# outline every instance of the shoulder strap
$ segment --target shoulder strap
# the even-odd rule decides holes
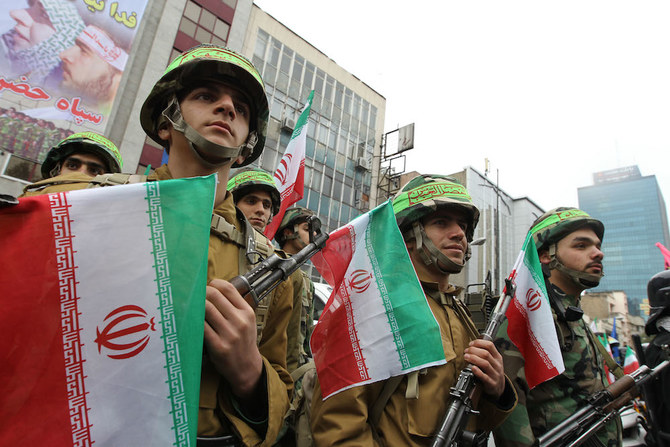
[[[405,375],[391,377],[386,381],[382,390],[376,400],[370,408],[368,415],[368,422],[372,427],[373,435],[376,434],[376,430],[383,411],[391,396],[399,386]]]
[[[598,340],[594,340],[595,337],[591,335],[591,331],[588,331],[592,342],[595,344],[610,371],[617,379],[621,378],[624,374],[622,367],[614,360],[612,356]]]
[[[87,188],[92,188],[128,184],[148,182],[148,176],[136,174],[116,173],[98,175],[92,179]]]

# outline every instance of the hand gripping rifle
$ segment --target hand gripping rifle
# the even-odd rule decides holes
[[[324,248],[329,235],[321,231],[321,221],[315,216],[310,216],[308,220],[310,239],[310,243],[293,256],[285,259],[275,254],[268,257],[246,274],[237,276],[229,281],[255,310],[262,299],[270,293],[316,253]]]
[[[472,408],[478,400],[481,390],[472,371],[471,364],[462,370],[454,387],[452,387],[450,393],[452,397],[450,405],[442,421],[439,431],[433,440],[432,447],[436,447],[460,445],[473,445],[479,440],[480,435],[465,430],[469,415],[479,413]],[[493,341],[501,324],[504,320],[507,309],[511,300],[515,294],[516,286],[509,277],[505,282],[505,292],[496,312],[491,317],[485,330],[479,337],[484,340]]]
[[[670,364],[668,359],[651,369],[645,364],[629,375],[624,375],[606,388],[591,395],[588,399],[587,405],[577,410],[576,413],[537,439],[536,445],[540,447],[577,446],[584,444],[596,446],[603,444],[595,437],[595,433],[617,414],[619,409],[639,395],[639,389],[647,382],[655,377]]]
[[[310,243],[297,253],[286,259],[282,258],[275,253],[267,258],[246,274],[237,276],[229,281],[251,306],[256,309],[261,300],[270,293],[316,253],[324,248],[329,236],[321,231],[321,221],[315,216],[310,216],[307,221],[309,227]],[[211,438],[198,437],[197,442],[198,446],[224,447],[241,445],[235,435],[225,435]]]

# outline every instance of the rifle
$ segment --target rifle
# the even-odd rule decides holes
[[[307,221],[309,227],[310,243],[291,257],[284,259],[275,253],[262,261],[254,268],[245,274],[234,277],[229,281],[255,310],[262,299],[270,293],[316,253],[324,248],[329,235],[321,231],[321,221],[315,216],[310,216]]]
[[[309,227],[310,243],[293,256],[285,259],[280,257],[276,253],[268,257],[246,274],[236,276],[229,281],[255,310],[261,300],[270,293],[316,253],[324,248],[329,236],[321,231],[321,221],[315,216],[310,216],[307,221]],[[209,438],[197,437],[197,446],[225,447],[241,445],[235,434]]]
[[[544,434],[536,440],[536,445],[540,447],[578,446],[586,442],[592,445],[601,445],[597,438],[593,438],[594,434],[616,415],[619,409],[639,395],[639,388],[659,374],[670,362],[666,360],[652,369],[644,365],[629,375],[624,375],[606,388],[595,393],[588,398],[587,405],[577,410],[575,414]]]
[[[465,428],[469,415],[478,413],[473,408],[474,403],[478,401],[480,391],[470,364],[461,371],[455,386],[451,388],[450,394],[452,397],[450,405],[443,419],[438,432],[433,440],[432,447],[460,445],[473,445],[481,439],[480,434],[469,432]],[[504,319],[509,303],[515,294],[516,286],[509,277],[505,282],[505,292],[496,312],[492,315],[484,332],[480,335],[481,339],[492,341]]]

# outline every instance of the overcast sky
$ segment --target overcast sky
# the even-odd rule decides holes
[[[592,172],[638,164],[643,175],[656,175],[665,199],[670,201],[670,2],[576,1],[414,1],[342,0],[335,2],[299,0],[255,0],[260,7],[387,98],[385,132],[415,122],[415,149],[407,153],[407,170],[444,173],[455,172],[470,164],[483,173],[485,158],[489,158],[493,182],[498,168],[501,188],[515,197],[527,196],[546,209],[561,205],[578,205],[577,187],[592,185]]]

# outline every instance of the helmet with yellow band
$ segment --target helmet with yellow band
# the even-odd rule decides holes
[[[260,156],[266,140],[269,109],[264,84],[259,73],[249,60],[233,51],[213,44],[204,44],[195,47],[175,58],[169,65],[163,75],[150,92],[141,109],[140,116],[141,125],[149,137],[164,146],[168,143],[159,137],[159,130],[169,122],[178,131],[183,133],[196,154],[205,165],[217,167],[240,155],[244,155],[246,159],[242,163],[232,165],[235,167],[248,165]],[[182,94],[195,86],[202,85],[203,82],[218,82],[234,87],[247,97],[251,111],[249,135],[246,142],[236,149],[219,145],[204,138],[184,121],[179,106],[178,99]]]
[[[279,211],[281,203],[281,197],[279,191],[276,186],[273,176],[263,170],[257,169],[248,169],[237,173],[228,181],[227,188],[232,194],[236,203],[249,193],[259,190],[269,192],[272,203],[272,215],[276,215]]]
[[[89,153],[100,157],[103,162],[108,173],[117,173],[121,172],[123,164],[122,157],[119,150],[115,144],[105,137],[94,132],[79,132],[71,135],[61,141],[50,149],[46,156],[41,168],[42,177],[47,178],[57,175],[61,162],[71,155],[77,153]]]
[[[538,252],[546,250],[550,257],[549,269],[556,269],[566,274],[581,287],[589,288],[596,287],[604,275],[603,271],[596,274],[569,269],[560,260],[557,255],[557,249],[559,241],[578,229],[586,227],[592,229],[598,238],[602,241],[604,236],[605,229],[602,222],[592,217],[588,213],[573,207],[559,207],[546,212],[535,221],[529,230],[532,236]]]
[[[430,175],[419,175],[403,186],[393,199],[393,207],[398,225],[406,240],[416,239],[417,248],[421,254],[422,259],[426,265],[434,264],[444,273],[458,273],[464,266],[465,261],[469,258],[469,246],[463,264],[456,263],[440,251],[427,236],[422,223],[422,219],[432,213],[445,208],[458,209],[464,212],[467,222],[465,233],[468,242],[472,241],[480,214],[466,188],[451,177],[432,174]],[[440,267],[440,264],[444,265],[447,269]]]

